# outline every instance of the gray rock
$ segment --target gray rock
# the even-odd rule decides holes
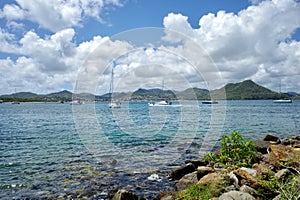
[[[135,194],[122,189],[120,190],[118,190],[113,197],[112,200],[139,200],[140,198]]]
[[[191,163],[188,163],[188,164],[181,166],[175,169],[169,174],[170,178],[178,180],[182,178],[185,175],[195,171],[196,170],[195,166]]]
[[[197,183],[198,182],[197,173],[198,172],[192,172],[194,173],[187,174],[180,179],[176,185],[176,189],[179,191],[183,190],[184,189],[185,189],[193,184]]]
[[[267,154],[268,153],[267,150],[270,144],[270,141],[254,141],[255,147],[257,151],[263,154]]]
[[[225,193],[220,196],[219,199],[220,200],[255,200],[255,198],[251,195],[247,193],[236,191],[232,191]]]

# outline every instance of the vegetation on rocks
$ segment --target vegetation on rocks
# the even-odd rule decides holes
[[[177,199],[184,200],[193,200],[204,199],[208,199],[212,198],[211,190],[210,186],[206,186],[206,185],[199,183],[201,184],[196,183],[198,184],[193,184],[193,185],[186,189],[181,191],[178,196]]]
[[[258,152],[256,151],[254,142],[250,140],[244,140],[240,132],[239,132],[235,130],[230,134],[232,135],[226,135],[226,134],[222,136],[221,144],[221,148],[219,152],[215,154],[214,154],[210,152],[206,154],[205,159],[205,160],[210,161],[221,164],[225,166],[249,167],[258,160]]]
[[[274,200],[300,200],[300,149],[299,145],[300,141],[300,136],[293,136],[282,141],[290,140],[290,143],[285,142],[281,143],[280,139],[274,135],[266,135],[262,141],[258,142],[243,139],[242,135],[239,131],[234,131],[229,135],[224,135],[221,140],[221,147],[219,151],[215,153],[208,153],[205,158],[197,161],[191,161],[190,163],[173,170],[170,175],[178,174],[180,171],[181,178],[173,176],[172,177],[179,181],[176,185],[177,191],[167,193],[163,193],[156,199],[185,200],[194,200],[198,199],[205,200],[223,200],[230,199],[237,200],[244,199],[263,200],[267,199]],[[186,170],[190,165],[194,165],[195,171]],[[185,176],[182,172],[186,172]],[[196,179],[190,177],[197,177]]]
[[[213,197],[220,196],[225,190],[225,189],[229,184],[229,177],[226,176],[226,173],[222,172],[218,173],[215,173],[215,177],[213,175],[211,180],[204,180],[192,185],[191,186],[184,190],[180,191],[176,199],[179,200],[187,200],[210,199]]]
[[[239,131],[234,131],[229,135],[224,135],[221,140],[221,147],[219,151],[215,153],[208,153],[203,159],[193,160],[182,166],[176,168],[169,173],[169,177],[175,181],[176,185],[173,191],[162,191],[154,200],[226,200],[230,199],[235,200],[267,200],[300,200],[300,136],[292,136],[282,141],[277,136],[268,134],[263,139],[263,141],[252,141],[243,139],[242,135]],[[123,198],[117,198],[114,200],[120,200]]]

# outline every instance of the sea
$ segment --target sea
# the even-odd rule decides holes
[[[173,106],[158,106],[149,107],[148,102],[122,102],[122,107],[118,109],[110,109],[107,102],[87,102],[81,105],[70,105],[70,103],[24,103],[16,104],[4,103],[0,104],[0,199],[110,199],[112,194],[118,189],[125,189],[135,193],[147,199],[153,199],[161,191],[173,190],[175,182],[169,179],[168,174],[174,168],[183,164],[189,160],[199,159],[208,151],[213,151],[217,148],[222,135],[228,134],[234,130],[239,130],[245,139],[260,140],[265,134],[272,133],[283,139],[290,136],[300,134],[300,100],[289,104],[280,104],[274,103],[270,100],[245,100],[221,101],[217,104],[209,105],[202,104],[201,101],[183,101],[173,102]]]

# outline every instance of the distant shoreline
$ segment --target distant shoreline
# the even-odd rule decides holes
[[[30,92],[22,92],[5,95],[0,95],[0,100],[7,102],[19,101],[22,102],[56,102],[61,101],[66,102],[71,101],[74,99],[79,99],[85,101],[110,101],[111,98],[121,101],[153,101],[166,100],[166,99],[174,101],[179,100],[218,100],[272,100],[285,99],[300,100],[300,95],[294,92],[286,93],[278,93],[257,84],[251,80],[247,80],[242,82],[233,84],[232,82],[219,89],[211,90],[196,88],[189,88],[183,91],[177,91],[157,89],[143,89],[141,88],[133,92],[117,92],[112,94],[108,93],[101,95],[97,95],[89,93],[80,93],[76,94],[66,90],[48,94],[37,94]]]

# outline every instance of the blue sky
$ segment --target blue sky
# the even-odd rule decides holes
[[[88,40],[94,35],[101,33],[101,35],[113,35],[131,29],[145,27],[163,27],[163,18],[169,13],[180,13],[189,17],[189,21],[193,27],[199,27],[198,23],[201,16],[211,12],[215,13],[220,10],[225,10],[228,12],[234,12],[236,13],[245,8],[250,4],[247,0],[235,1],[234,0],[224,1],[215,0],[211,1],[204,1],[194,0],[186,2],[179,0],[163,0],[165,1],[157,0],[130,0],[123,3],[123,6],[109,10],[109,14],[103,15],[104,20],[109,24],[104,24],[98,23],[95,30],[95,20],[90,20],[83,29],[78,29],[79,34],[86,37],[89,36]]]
[[[151,27],[165,28],[179,32],[191,38],[205,50],[216,65],[224,83],[235,82],[251,79],[264,86],[278,91],[278,82],[282,82],[282,91],[300,91],[300,2],[295,0],[214,0],[210,1],[198,0],[183,1],[177,0],[105,0],[68,0],[64,1],[56,0],[43,1],[39,0],[1,0],[0,5],[0,94],[12,93],[16,91],[30,91],[38,93],[47,93],[65,89],[72,90],[80,69],[91,52],[90,51],[98,46],[106,39],[110,40],[114,35],[136,28]],[[122,76],[136,82],[121,86],[133,91],[140,87],[147,87],[147,83],[161,82],[162,77],[158,76],[143,80],[135,74],[137,61],[132,54],[132,59],[127,61],[128,63],[119,66],[119,71],[128,75]],[[192,74],[186,74],[185,81],[196,87],[206,87],[205,80],[194,81],[198,78]],[[102,83],[103,87],[98,92],[103,93],[109,79],[108,75],[103,74]],[[175,67],[173,62],[169,63],[178,71],[189,71],[185,65]],[[175,88],[171,84],[169,89],[185,89],[186,84],[180,88],[178,82],[174,82]],[[145,73],[152,68],[142,68]],[[119,79],[123,74],[119,74]]]

